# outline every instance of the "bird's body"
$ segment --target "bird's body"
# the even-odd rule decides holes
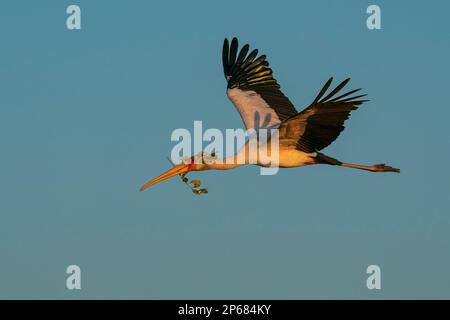
[[[293,149],[281,149],[279,152],[279,161],[275,165],[281,168],[299,167],[307,165],[315,164],[316,162],[315,158],[317,153],[307,153]]]
[[[220,170],[224,170],[251,164],[263,167],[278,167],[282,168],[299,167],[306,165],[314,164],[317,153],[306,153],[293,148],[278,148],[277,152],[278,156],[276,157],[272,156],[271,140],[269,139],[267,142],[255,144],[256,146],[255,158],[252,162],[250,154],[252,151],[251,143],[249,141],[235,154],[226,158],[205,163],[203,167],[197,170],[207,170],[211,169]],[[202,165],[201,160],[194,161],[190,160],[190,161]],[[275,135],[272,139],[278,139]]]
[[[315,99],[302,111],[298,112],[286,96],[281,92],[279,84],[274,78],[265,55],[257,56],[259,50],[254,50],[249,53],[249,44],[245,45],[238,51],[238,40],[234,37],[230,44],[226,38],[223,47],[222,58],[225,78],[227,82],[227,94],[241,116],[246,129],[256,131],[257,149],[256,158],[251,158],[252,145],[249,140],[239,152],[227,158],[215,161],[204,161],[203,153],[196,157],[194,156],[144,185],[141,191],[154,184],[174,176],[191,171],[214,170],[226,170],[249,164],[254,164],[264,167],[278,167],[283,168],[298,167],[315,164],[324,164],[347,167],[375,172],[400,172],[400,170],[383,164],[367,166],[342,162],[319,152],[333,142],[344,129],[344,122],[349,118],[351,111],[355,110],[363,103],[367,101],[361,99],[365,94],[354,95],[361,89],[357,89],[342,93],[341,91],[351,79],[346,79],[330,90],[333,78],[329,79],[322,88]],[[266,141],[262,141],[261,136],[262,129],[272,133]],[[278,148],[274,148],[272,142],[276,139]]]

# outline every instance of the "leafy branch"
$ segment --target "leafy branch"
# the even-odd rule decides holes
[[[200,188],[202,184],[200,180],[196,179],[190,180],[190,182],[188,176],[187,178],[187,173],[184,173],[179,175],[182,182],[186,184],[191,190],[194,194],[199,195],[203,194],[207,194],[208,192],[207,188]],[[172,159],[168,158],[169,162],[174,166],[176,165],[170,160]]]

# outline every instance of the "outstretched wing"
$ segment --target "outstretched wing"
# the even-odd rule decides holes
[[[252,128],[256,130],[263,128],[273,127],[296,114],[297,111],[287,97],[280,91],[280,87],[276,80],[274,79],[265,55],[257,56],[258,50],[254,50],[248,54],[249,50],[249,44],[244,45],[238,54],[238,40],[233,38],[230,46],[227,39],[224,40],[223,51],[223,65],[225,77],[228,83],[227,88],[227,95],[236,107],[241,116],[245,126],[248,129]]]
[[[364,94],[355,96],[353,94],[362,89],[352,90],[346,93],[336,97],[335,96],[351,79],[347,79],[342,82],[324,97],[325,94],[332,82],[333,78],[330,78],[310,105],[300,113],[290,118],[281,124],[279,128],[280,132],[280,145],[295,148],[301,151],[309,153],[317,151],[326,147],[334,141],[344,129],[344,122],[348,119],[351,112],[364,102],[369,101],[358,99],[367,95]]]

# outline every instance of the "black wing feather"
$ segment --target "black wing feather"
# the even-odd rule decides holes
[[[224,74],[228,82],[227,89],[239,88],[244,91],[253,91],[260,95],[263,100],[273,109],[281,121],[288,119],[297,113],[296,109],[286,96],[281,92],[280,87],[276,80],[273,76],[272,69],[268,68],[269,64],[266,60],[266,55],[257,56],[259,50],[255,49],[248,54],[249,48],[248,44],[244,45],[238,54],[238,40],[233,38],[230,46],[227,39],[225,39],[223,49],[223,57]]]
[[[224,74],[228,74],[230,70],[229,69],[229,44],[227,39],[225,39],[223,47],[222,56],[223,70],[224,68]]]
[[[346,79],[333,89],[329,94],[322,98],[330,86],[333,78],[330,78],[323,87],[316,98],[310,106],[295,116],[282,123],[280,127],[280,137],[288,142],[296,139],[295,148],[301,151],[309,153],[319,151],[326,147],[334,141],[344,129],[344,122],[349,118],[351,111],[356,110],[360,104],[369,100],[359,100],[366,94],[348,97],[352,94],[359,91],[360,89],[352,90],[337,97],[334,97],[339,91],[343,89],[350,79]]]

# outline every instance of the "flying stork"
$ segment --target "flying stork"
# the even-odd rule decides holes
[[[334,78],[329,79],[322,88],[315,99],[303,111],[298,112],[288,98],[283,94],[277,81],[274,77],[265,55],[258,56],[258,49],[249,52],[250,48],[247,43],[238,51],[238,38],[233,38],[230,45],[228,39],[224,40],[222,56],[224,73],[227,84],[227,95],[238,111],[247,129],[277,128],[279,143],[278,164],[263,162],[258,158],[254,164],[265,167],[276,165],[281,168],[296,167],[317,164],[324,164],[364,170],[375,172],[400,172],[400,170],[384,164],[364,165],[345,163],[319,152],[333,142],[344,129],[344,123],[349,117],[351,112],[367,101],[362,99],[366,94],[354,95],[362,89],[356,89],[343,93],[341,91],[351,79],[346,79],[327,93]],[[251,163],[247,162],[241,164],[236,161],[239,153],[249,152],[248,141],[238,153],[220,161],[204,161],[203,156],[190,158],[143,185],[140,190],[141,192],[150,186],[174,176],[184,174],[191,171],[216,170],[227,170]]]

